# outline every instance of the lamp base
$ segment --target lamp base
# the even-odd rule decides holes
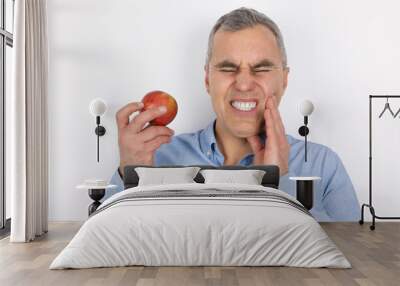
[[[309,210],[313,207],[313,181],[311,180],[297,180],[296,183],[296,196],[297,200],[301,202],[306,209]]]
[[[88,212],[89,216],[94,212],[97,210],[97,209],[101,204],[100,200],[104,197],[105,193],[105,189],[89,189],[88,192],[90,198],[95,201],[88,207]]]
[[[313,195],[314,189],[313,191],[314,186],[313,184],[315,180],[319,180],[322,178],[320,177],[307,177],[303,176],[305,177],[289,177],[290,180],[295,180],[296,182],[296,199],[308,210],[312,209],[314,196]]]

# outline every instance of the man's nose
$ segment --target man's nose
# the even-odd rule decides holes
[[[242,70],[236,75],[235,82],[235,86],[237,90],[241,91],[245,91],[252,90],[254,86],[254,80],[253,76],[250,71],[246,70]]]

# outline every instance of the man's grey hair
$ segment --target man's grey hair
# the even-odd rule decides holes
[[[253,9],[242,7],[243,8],[236,9],[220,17],[212,29],[209,36],[208,45],[208,49],[206,57],[206,67],[207,67],[212,56],[212,52],[214,37],[218,30],[229,31],[233,32],[252,27],[259,24],[266,27],[275,35],[277,43],[281,53],[282,59],[282,64],[285,69],[287,66],[287,57],[283,39],[282,35],[279,28],[276,23],[264,14]]]

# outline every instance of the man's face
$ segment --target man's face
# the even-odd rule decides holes
[[[283,94],[287,84],[288,69],[282,68],[282,57],[275,37],[269,29],[260,25],[234,32],[219,30],[214,37],[212,56],[209,63],[205,68],[206,73],[205,80],[207,90],[212,99],[212,103],[219,125],[236,137],[243,138],[258,134],[265,129],[264,113],[267,96],[275,96],[278,104]]]

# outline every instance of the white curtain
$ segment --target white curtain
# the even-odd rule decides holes
[[[10,162],[11,214],[11,229],[10,242],[28,242],[48,231],[48,129],[47,116],[48,58],[46,0],[15,0],[14,35],[14,51],[13,89],[10,101],[10,111],[9,115],[10,125]]]

